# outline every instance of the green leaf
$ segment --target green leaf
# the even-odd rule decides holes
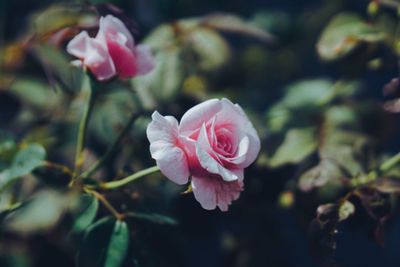
[[[53,88],[59,88],[71,92],[75,92],[83,87],[84,80],[84,73],[81,68],[75,66],[71,64],[71,58],[67,56],[65,52],[54,46],[41,44],[33,46],[33,51],[40,61],[46,73],[48,79]]]
[[[93,221],[95,219],[98,209],[99,204],[97,198],[94,197],[90,195],[85,194],[81,196],[80,201],[80,206],[81,208],[75,220],[73,228],[73,232],[80,232],[87,228]]]
[[[115,221],[115,219],[111,217],[105,217],[90,225],[85,231],[84,237],[78,253],[78,267],[97,267],[101,266],[108,267],[117,267],[121,266],[126,255],[129,245],[129,231],[125,222],[121,221]]]
[[[190,44],[191,48],[194,52],[198,60],[198,64],[199,68],[205,71],[214,71],[221,67],[228,62],[231,55],[230,48],[228,44],[225,40],[220,34],[213,30],[205,28],[200,28],[190,32],[187,37]]]
[[[339,222],[341,222],[347,219],[353,214],[354,214],[355,210],[355,206],[349,201],[347,200],[340,204],[338,212],[339,220]]]
[[[269,163],[271,167],[277,167],[281,166],[285,164],[295,164],[300,162],[316,150],[317,146],[317,141],[315,135],[315,129],[311,127],[307,128],[297,129],[292,129],[287,132],[285,137],[282,143],[275,152],[270,159]]]
[[[47,34],[52,33],[60,29],[76,25],[83,19],[81,12],[84,10],[77,5],[55,4],[44,10],[39,13],[33,15],[32,18],[31,25],[36,34]]]
[[[174,45],[176,41],[176,37],[173,26],[168,24],[163,24],[156,28],[145,38],[143,42],[151,47],[153,51],[158,51],[164,49],[169,46],[173,46]]]
[[[285,97],[282,101],[285,106],[289,108],[301,108],[310,106],[321,106],[329,102],[333,97],[333,84],[331,81],[324,79],[317,79],[313,80],[306,80],[297,82],[287,87]]]
[[[364,172],[362,163],[358,160],[357,155],[358,146],[359,147],[365,144],[369,144],[371,141],[368,137],[362,134],[357,132],[344,130],[334,128],[327,133],[319,149],[319,153],[321,158],[328,158],[335,161],[336,164],[342,168],[346,169],[349,174],[353,176],[359,175]]]
[[[110,235],[114,226],[114,218],[110,217],[104,217],[91,225],[87,227],[84,233],[83,239],[78,251],[77,260],[77,267],[98,267],[103,265],[105,258],[105,254],[107,250],[108,244],[110,240]]]
[[[21,177],[30,173],[35,169],[42,165],[46,156],[46,152],[44,148],[37,144],[30,144],[18,152],[15,156],[9,169],[7,169],[0,172],[0,191],[4,189],[9,183]]]
[[[372,187],[376,189],[378,191],[382,193],[393,194],[400,194],[400,179],[396,178],[378,178],[372,185]]]
[[[322,121],[327,105],[332,103],[336,100],[340,100],[342,98],[348,98],[355,95],[359,92],[360,86],[359,82],[348,80],[341,80],[335,83],[334,83],[327,79],[314,79],[312,80],[303,80],[292,84],[287,87],[283,99],[278,102],[269,109],[266,115],[267,119],[267,125],[269,130],[274,133],[286,131],[290,128],[297,128],[309,126],[314,126],[316,121]],[[341,115],[345,115],[344,111]]]
[[[6,229],[24,234],[28,234],[45,231],[55,225],[61,218],[64,213],[69,210],[72,205],[75,201],[75,195],[67,194],[61,194],[56,191],[46,190],[47,191],[42,191],[34,195],[32,199],[21,207],[7,216],[4,222]]]
[[[137,109],[135,105],[134,93],[130,91],[126,90],[115,90],[107,94],[106,97],[97,102],[92,114],[91,124],[89,126],[95,135],[105,143],[110,143],[119,134],[120,130],[127,122],[129,118],[131,113],[136,111]]]
[[[311,191],[315,188],[321,187],[332,181],[338,180],[343,177],[341,170],[334,162],[328,159],[323,159],[318,165],[313,167],[302,174],[299,179],[299,187],[302,191],[307,192]]]
[[[10,177],[13,178],[20,177],[29,173],[41,165],[45,159],[46,155],[45,149],[41,146],[37,144],[30,144],[25,148],[18,152],[14,158],[12,166],[10,170]]]
[[[342,58],[355,50],[361,43],[374,43],[383,41],[386,37],[384,32],[380,31],[380,29],[372,24],[364,22],[360,16],[350,13],[343,13],[334,17],[330,22],[323,32],[317,44],[317,50],[319,55],[323,60],[330,61]]]
[[[360,123],[359,118],[355,111],[351,107],[344,105],[338,105],[330,107],[326,110],[324,119],[325,119],[324,125],[328,128],[333,130],[333,132],[335,128],[356,129],[360,127]]]
[[[106,257],[104,267],[120,267],[124,260],[128,250],[129,244],[129,231],[128,227],[126,223],[119,220],[115,222],[111,237],[106,254]]]
[[[17,95],[19,99],[21,99],[24,104],[43,111],[54,111],[61,102],[61,95],[54,92],[50,86],[43,81],[33,78],[26,77],[16,79],[12,84],[10,90],[13,94]]]
[[[226,14],[216,14],[207,16],[202,19],[201,24],[207,27],[210,27],[222,31],[235,33],[240,34],[247,35],[251,37],[257,38],[265,42],[272,43],[276,41],[274,36],[268,32],[254,24],[245,21],[239,17],[234,15]]]
[[[18,150],[17,146],[14,140],[6,138],[4,138],[0,144],[0,163],[10,163],[14,157]],[[2,169],[0,164],[0,170]]]
[[[156,66],[149,74],[132,79],[133,85],[140,95],[152,95],[157,99],[165,101],[170,100],[175,97],[181,88],[185,74],[181,57],[181,50],[176,47],[172,47],[159,51],[155,56]]]
[[[291,111],[284,106],[279,103],[276,105],[271,107],[266,114],[267,124],[268,129],[273,133],[281,132],[281,131],[285,129],[285,127],[289,125],[293,119],[293,115]],[[299,119],[298,116],[297,119]]]
[[[284,132],[291,128],[300,128],[310,126],[314,126],[319,117],[323,114],[322,111],[326,104],[327,104],[335,97],[333,84],[330,80],[324,79],[316,79],[312,80],[305,80],[294,83],[287,87],[283,99],[278,102],[269,109],[266,115],[268,129],[272,132]]]

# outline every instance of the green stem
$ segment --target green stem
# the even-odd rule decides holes
[[[77,141],[75,160],[75,175],[77,175],[80,171],[81,166],[82,168],[83,162],[83,155],[82,153],[84,149],[85,145],[85,141],[86,133],[90,116],[91,111],[94,103],[94,94],[92,88],[92,84],[91,82],[87,82],[87,86],[85,86],[87,95],[86,96],[87,100],[83,113],[79,126]]]
[[[100,185],[101,189],[114,189],[125,185],[136,180],[145,176],[159,171],[160,170],[158,166],[154,166],[149,168],[148,168],[135,173],[122,179],[115,181],[104,183]]]
[[[117,220],[123,220],[125,217],[125,215],[117,211],[112,204],[108,201],[106,197],[100,193],[96,191],[92,190],[85,188],[87,189],[84,189],[86,193],[91,194],[99,200],[104,206],[106,208],[110,211],[110,213],[114,215]]]
[[[379,170],[380,173],[384,173],[390,170],[394,167],[400,163],[400,153],[398,153],[380,165]]]
[[[122,131],[120,132],[118,136],[107,150],[105,154],[88,169],[79,176],[82,180],[89,177],[99,169],[109,158],[115,151],[116,149],[120,144],[124,137],[130,129],[132,125],[141,114],[137,113],[132,113],[132,114]]]
[[[370,172],[366,175],[359,177],[353,178],[352,181],[352,186],[356,187],[362,185],[367,184],[374,181],[379,178],[382,174],[384,174],[389,171],[393,168],[400,164],[400,153],[398,153],[387,160],[380,165],[377,169]]]

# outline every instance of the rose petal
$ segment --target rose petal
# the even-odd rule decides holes
[[[189,170],[187,164],[186,157],[183,151],[179,148],[171,145],[165,142],[160,141],[160,142],[151,143],[150,148],[152,158],[156,160],[157,165],[165,176],[172,181],[180,185],[188,183],[189,174]]]
[[[83,61],[83,65],[87,66],[96,77],[99,80],[106,80],[112,78],[116,73],[114,65],[107,50],[106,46],[94,39],[89,37],[86,31],[83,31],[72,39],[67,46],[67,52],[79,58]]]
[[[108,51],[110,55],[115,66],[116,70],[118,74],[121,78],[129,78],[134,77],[137,73],[137,59],[135,53],[127,47],[111,39],[107,39],[106,44],[107,42]]]
[[[217,124],[221,123],[226,124],[232,124],[237,126],[244,134],[248,136],[249,140],[248,150],[246,154],[246,159],[239,167],[244,168],[249,166],[257,157],[259,153],[261,145],[260,140],[256,131],[254,127],[246,115],[241,107],[237,104],[233,104],[229,99],[224,98],[221,100],[222,106],[221,110],[218,114],[217,119],[218,120]]]
[[[138,45],[136,48],[137,71],[138,76],[139,75],[144,75],[148,73],[154,69],[155,63],[153,55],[152,55],[150,47],[146,45]]]
[[[121,78],[130,78],[135,76],[137,72],[137,67],[134,42],[132,35],[123,23],[117,18],[111,15],[107,15],[106,17],[102,17],[100,18],[98,35],[97,34],[95,39],[106,46],[109,53],[115,66],[116,70],[118,74]]]
[[[178,131],[178,123],[175,118],[168,116],[164,117],[156,111],[152,115],[152,121],[147,128],[147,136],[150,142],[150,151],[152,156],[156,161],[162,173],[169,179],[178,184],[184,184],[188,182],[189,173],[189,169],[186,156],[183,150],[177,145]]]
[[[87,56],[86,55],[88,51],[89,48],[90,50],[90,43],[89,45],[90,38],[87,32],[86,31],[82,31],[71,40],[67,45],[66,49],[68,53],[72,55],[81,59],[82,59]]]
[[[239,197],[240,193],[243,189],[243,183],[241,180],[230,182],[226,182],[220,179],[215,178],[203,177],[199,177],[193,176],[191,183],[194,195],[196,199],[201,205],[205,209],[210,210],[215,209],[217,205],[221,211],[227,211],[230,204]]]
[[[215,156],[213,151],[209,143],[205,125],[203,123],[196,145],[196,154],[201,166],[209,172],[211,173],[220,175],[224,181],[234,181],[240,178],[234,173],[222,166],[221,163],[216,160],[217,156]]]
[[[93,39],[90,39],[90,44],[91,44],[90,48],[83,61],[83,64],[89,68],[99,81],[107,80],[111,78],[116,75],[116,70],[112,60],[106,49],[100,43]]]
[[[100,40],[100,41],[104,42],[108,39],[112,39],[121,44],[125,46],[132,51],[134,51],[134,40],[132,35],[130,31],[126,27],[122,21],[112,15],[108,15],[100,18],[99,27],[99,31],[97,35],[96,34],[96,39]]]
[[[162,116],[158,111],[154,111],[152,115],[152,122],[148,125],[147,130],[147,136],[150,142],[159,141],[157,140],[162,140],[166,141],[170,143],[175,143],[178,135],[178,122],[174,117],[170,116]]]
[[[242,166],[245,161],[246,161],[247,156],[246,154],[248,150],[249,146],[249,140],[248,136],[244,136],[239,143],[238,148],[238,150],[235,157],[233,157],[229,158],[219,154],[218,156],[221,160],[223,162],[227,164],[231,164],[235,166],[237,168],[243,168]]]
[[[221,109],[221,104],[220,100],[216,99],[212,99],[201,103],[193,107],[186,112],[183,116],[181,120],[179,130],[181,134],[186,135],[201,128],[202,124],[212,119]]]

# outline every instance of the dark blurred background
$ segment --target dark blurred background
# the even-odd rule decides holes
[[[134,257],[126,262],[126,266],[143,266],[240,267],[244,266],[297,267],[328,266],[359,267],[400,267],[400,216],[393,216],[386,228],[384,248],[372,239],[368,223],[363,222],[363,217],[341,224],[337,236],[336,250],[332,262],[322,264],[319,258],[324,257],[319,250],[314,250],[311,244],[314,238],[310,224],[315,216],[315,210],[320,203],[311,194],[293,193],[294,203],[285,208],[278,203],[298,170],[291,165],[276,169],[258,165],[249,168],[246,172],[245,189],[239,200],[234,202],[227,213],[203,210],[191,195],[176,194],[170,202],[161,204],[156,196],[159,192],[155,190],[146,204],[148,210],[159,210],[167,213],[179,221],[179,226],[167,226],[143,223],[136,223],[133,230],[132,252]],[[319,59],[315,47],[322,30],[335,14],[345,11],[356,12],[365,18],[368,1],[324,0],[319,1],[309,0],[201,0],[115,0],[110,2],[121,8],[138,26],[137,41],[141,40],[158,25],[185,18],[223,12],[231,13],[256,21],[280,40],[272,45],[249,39],[226,35],[234,50],[233,62],[213,77],[213,92],[223,96],[228,90],[231,97],[254,113],[263,113],[274,103],[283,96],[283,87],[300,79],[324,77],[334,80],[342,76],[362,80],[364,84],[364,95],[377,101],[382,101],[382,86],[398,74],[395,59],[388,61],[387,67],[375,72],[358,66],[351,58],[346,64],[324,63]],[[6,43],[19,38],[25,31],[31,14],[59,1],[36,0],[32,1],[13,0],[0,0],[0,43]],[[69,247],[60,242],[59,237],[49,236],[40,236],[29,240],[34,267],[60,266],[73,266],[73,256]],[[42,69],[33,64],[20,71],[46,79]],[[177,103],[183,107],[175,113],[181,114],[184,107],[191,107],[196,101],[184,96],[178,98]],[[398,151],[400,141],[396,137],[381,148],[389,151]],[[13,105],[2,95],[0,100],[2,113],[7,111],[6,105]],[[0,123],[4,128],[11,127],[6,123]],[[104,1],[89,1],[94,4]],[[345,68],[352,63],[354,67]],[[163,110],[170,111],[165,105]]]

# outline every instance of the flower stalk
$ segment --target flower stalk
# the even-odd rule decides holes
[[[125,215],[117,211],[113,206],[107,199],[107,198],[100,193],[96,191],[89,189],[87,189],[86,187],[85,192],[92,195],[99,200],[110,213],[118,220],[123,220],[125,217]]]
[[[89,177],[93,174],[109,159],[111,155],[113,155],[115,151],[121,143],[124,137],[128,132],[136,120],[141,114],[139,113],[132,113],[132,114],[128,121],[121,132],[120,132],[118,136],[107,150],[103,156],[90,167],[79,176],[80,179],[85,179]]]
[[[87,103],[86,102],[82,116],[79,126],[77,141],[75,159],[75,170],[74,172],[76,177],[79,173],[81,168],[84,162],[83,152],[85,145],[85,141],[87,129],[91,111],[93,107],[94,103],[94,94],[92,86],[94,83],[89,81],[89,76],[85,80],[83,89],[85,90]]]
[[[356,187],[362,185],[367,184],[374,181],[380,177],[382,175],[384,175],[395,167],[400,164],[400,153],[398,153],[393,156],[387,160],[382,163],[377,169],[373,170],[366,175],[364,176],[353,178],[351,181],[352,186]]]
[[[100,186],[101,189],[113,189],[121,187],[127,184],[137,180],[143,177],[159,171],[160,170],[158,166],[154,166],[149,168],[148,168],[137,172],[131,175],[126,177],[119,180],[103,183]]]

